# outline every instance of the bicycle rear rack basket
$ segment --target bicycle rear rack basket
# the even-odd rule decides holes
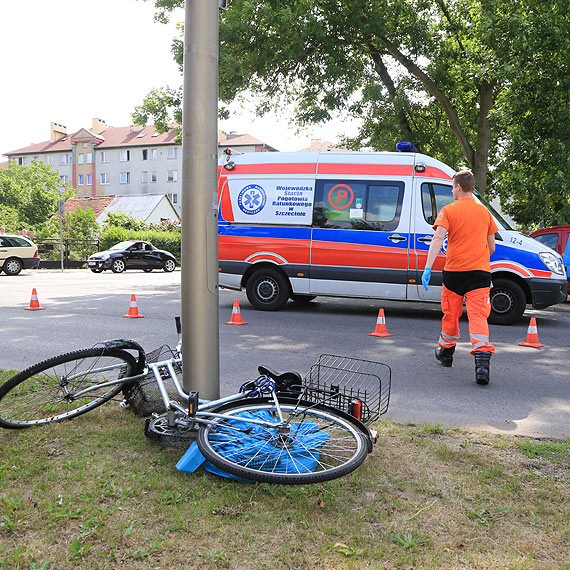
[[[326,354],[322,354],[303,380],[301,398],[316,403],[322,403],[353,415],[355,402],[360,408],[360,420],[367,424],[377,420],[379,416],[387,412],[389,404],[391,384],[391,370],[388,365],[372,361],[348,357]]]

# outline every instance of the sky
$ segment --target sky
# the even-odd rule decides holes
[[[115,128],[132,124],[131,113],[151,89],[167,86],[179,87],[182,79],[170,53],[172,39],[178,34],[174,23],[183,19],[183,11],[178,11],[172,23],[166,25],[153,22],[154,6],[152,1],[132,0],[26,0],[21,2],[2,2],[0,44],[0,59],[2,66],[0,89],[0,155],[32,144],[49,140],[50,122],[64,124],[70,134],[83,127],[91,128],[91,118],[98,117]],[[297,133],[287,116],[256,118],[252,110],[246,108],[217,126],[224,131],[250,134],[279,150],[297,150],[309,146],[311,139],[322,139],[337,143],[339,135],[350,131],[351,125],[331,123]]]

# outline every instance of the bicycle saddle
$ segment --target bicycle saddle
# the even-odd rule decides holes
[[[274,380],[276,384],[276,390],[279,391],[300,392],[302,385],[302,377],[298,372],[292,371],[288,371],[283,373],[279,373],[272,369],[266,366],[260,365],[258,369],[259,374],[265,375]]]

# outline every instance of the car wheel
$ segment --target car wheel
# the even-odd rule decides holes
[[[120,273],[125,271],[126,267],[124,260],[122,258],[118,258],[113,261],[111,265],[111,268],[114,273]]]
[[[254,272],[247,281],[246,292],[249,301],[254,308],[260,310],[277,310],[283,307],[286,303],[291,293],[288,279],[278,270],[270,268],[263,268]]]
[[[153,268],[144,268],[143,271],[149,273],[153,271]]]
[[[510,325],[516,323],[522,316],[526,307],[526,295],[522,288],[516,283],[508,279],[497,279],[493,281],[493,286],[490,292],[491,313],[488,321],[493,324],[506,325]]]
[[[104,270],[101,268],[90,268],[90,270],[94,273],[100,273]]]
[[[9,258],[4,264],[3,268],[4,272],[8,275],[14,276],[18,275],[21,271],[23,267],[22,261],[17,258]]]
[[[169,259],[164,263],[163,268],[163,270],[166,272],[171,272],[175,270],[176,265],[175,261]]]

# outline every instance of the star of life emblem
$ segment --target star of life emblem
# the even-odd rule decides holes
[[[253,215],[259,213],[264,207],[267,199],[265,190],[260,186],[256,184],[250,184],[243,188],[240,192],[237,198],[238,206],[242,212],[248,215]]]

